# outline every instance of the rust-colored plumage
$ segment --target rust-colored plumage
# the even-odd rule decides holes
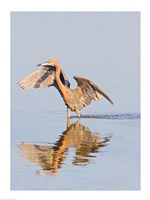
[[[52,86],[56,87],[60,93],[67,107],[67,115],[70,119],[71,111],[75,111],[78,115],[80,118],[80,110],[91,103],[92,100],[98,101],[101,97],[105,97],[111,104],[113,104],[112,100],[96,85],[91,81],[85,78],[77,76],[73,76],[77,83],[77,87],[74,90],[70,89],[70,84],[67,77],[63,71],[62,70],[59,64],[56,60],[52,59],[45,62],[36,66],[42,66],[43,68],[34,72],[28,76],[22,79],[18,84],[21,88],[25,89],[32,88],[44,88]]]

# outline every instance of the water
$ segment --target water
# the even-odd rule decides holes
[[[129,115],[124,114],[124,119],[118,117],[118,119],[112,117],[117,115],[109,115],[109,118],[82,118],[78,120],[74,117],[68,124],[63,114],[39,113],[27,112],[29,113],[13,111],[13,118],[16,123],[12,128],[12,166],[11,189],[16,190],[136,190],[140,188],[140,135],[139,130],[140,126],[140,122],[138,117],[134,115],[132,119],[127,117]],[[28,123],[28,127],[23,125]]]
[[[140,190],[140,30],[140,17],[138,12],[114,12],[76,13],[70,12],[66,13],[48,12],[13,12],[11,15],[11,190]],[[71,88],[75,88],[76,84],[72,77],[76,75],[82,76],[91,80],[103,89],[110,97],[115,102],[113,106],[107,102],[104,98],[99,102],[93,102],[89,107],[85,108],[81,111],[82,117],[79,121],[74,112],[70,121],[67,121],[66,114],[66,109],[63,102],[55,88],[38,89],[24,90],[20,89],[16,83],[25,76],[38,69],[34,66],[50,58],[57,58],[68,77],[71,83]]]

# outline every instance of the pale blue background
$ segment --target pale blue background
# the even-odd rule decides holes
[[[94,103],[89,107],[84,109],[82,113],[89,112],[140,112],[140,14],[137,12],[98,12],[88,13],[73,12],[63,13],[47,12],[43,13],[37,12],[16,12],[11,14],[11,22],[12,26],[11,31],[11,59],[12,79],[11,83],[12,89],[12,109],[31,110],[29,109],[35,110],[39,109],[43,110],[64,111],[65,109],[63,102],[59,95],[55,89],[34,90],[22,91],[15,83],[38,68],[35,65],[50,58],[57,59],[66,73],[71,83],[71,87],[73,88],[77,85],[73,78],[74,75],[79,75],[90,79],[103,89],[111,98],[114,102],[114,106],[111,106],[108,102],[103,99],[100,104]]]

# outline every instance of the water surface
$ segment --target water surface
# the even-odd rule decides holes
[[[135,190],[140,189],[140,123],[138,114],[128,114],[117,115],[121,117],[116,119],[116,114],[108,115],[102,115],[102,118],[82,118],[79,120],[75,117],[68,121],[62,116],[65,114],[58,114],[44,113],[41,120],[41,113],[28,112],[30,113],[21,112],[21,119],[20,116],[20,112],[13,111],[13,117],[17,124],[17,131],[14,125],[13,127],[12,142],[12,175],[11,188],[14,190]],[[24,122],[31,125],[28,127],[24,126]]]

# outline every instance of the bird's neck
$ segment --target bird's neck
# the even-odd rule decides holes
[[[63,84],[60,79],[60,75],[61,69],[59,64],[57,64],[59,63],[55,64],[56,70],[56,81],[59,88],[63,96],[65,103],[67,100],[67,89]]]

